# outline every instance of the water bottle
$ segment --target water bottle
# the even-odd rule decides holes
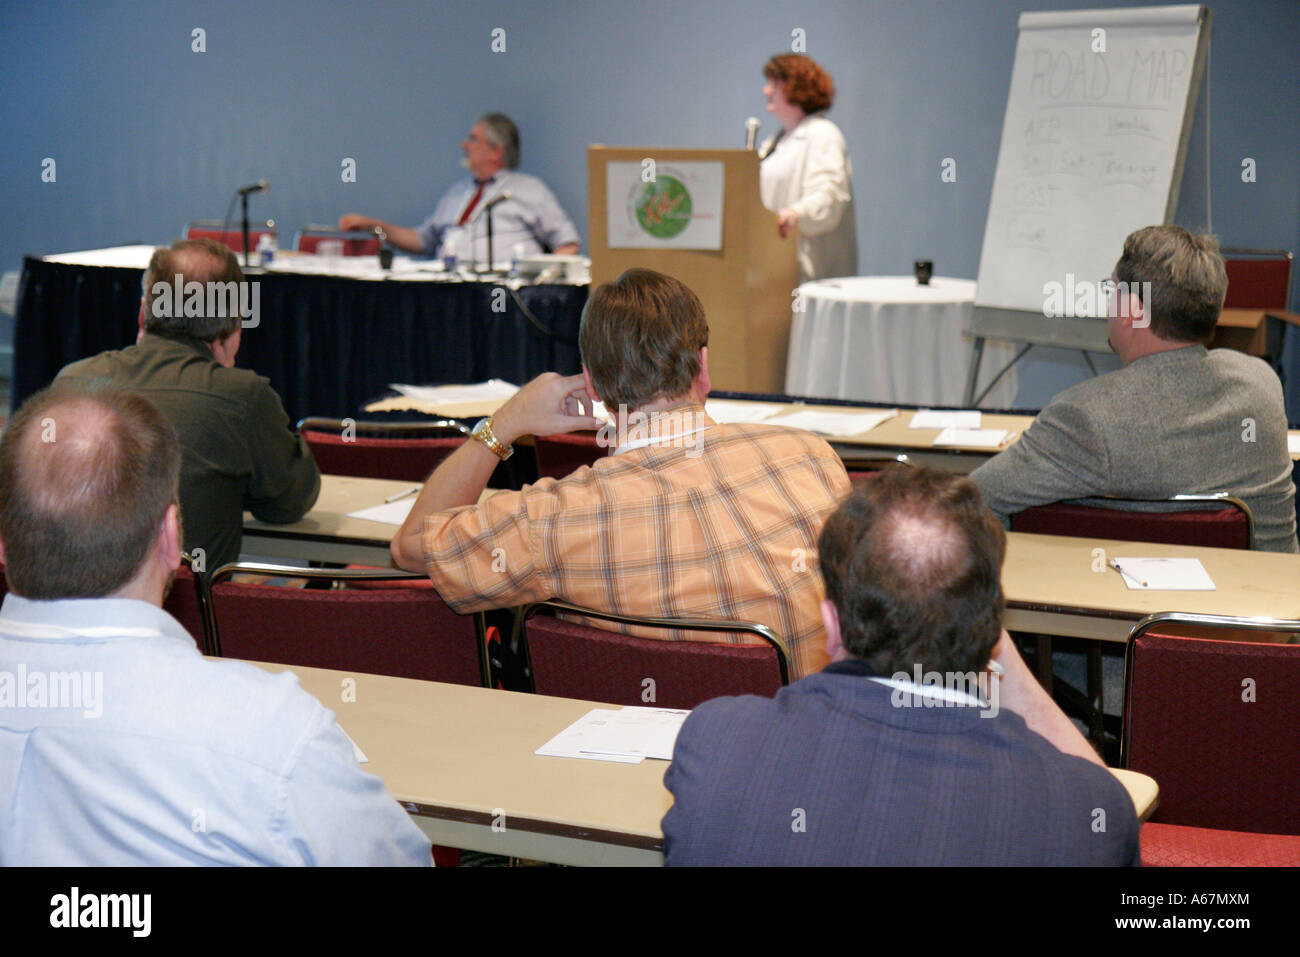
[[[272,264],[278,247],[274,232],[265,232],[259,238],[256,249],[259,263],[265,269]]]

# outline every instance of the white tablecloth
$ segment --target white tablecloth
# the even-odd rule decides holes
[[[928,286],[920,286],[912,276],[843,278],[810,282],[800,286],[804,309],[793,313],[785,392],[795,395],[846,399],[877,403],[902,403],[953,407],[961,405],[971,352],[971,339],[963,333],[972,316],[976,282],[935,276]],[[1015,354],[1008,344],[987,342],[977,394]],[[1013,406],[1017,386],[1015,369],[1010,370],[981,405],[1000,409]]]

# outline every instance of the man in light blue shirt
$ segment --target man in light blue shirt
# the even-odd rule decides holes
[[[512,120],[500,113],[481,116],[462,143],[465,164],[472,176],[457,183],[443,195],[432,214],[417,228],[399,226],[358,214],[346,214],[339,219],[340,230],[366,230],[382,226],[392,244],[409,252],[441,256],[454,251],[460,261],[472,264],[487,264],[487,209],[491,207],[494,261],[508,261],[517,250],[522,256],[545,252],[577,254],[580,238],[576,229],[542,179],[516,171],[519,158],[519,133]]]
[[[0,438],[0,550],[10,591],[0,609],[0,865],[429,865],[430,844],[377,778],[362,771],[332,712],[302,690],[292,674],[271,675],[243,662],[204,660],[187,631],[160,607],[182,554],[178,494],[180,451],[173,428],[142,396],[109,389],[57,386],[29,398]]]

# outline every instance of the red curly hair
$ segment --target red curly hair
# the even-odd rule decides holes
[[[835,91],[833,82],[829,74],[812,59],[802,54],[781,54],[771,57],[763,69],[765,78],[781,84],[784,96],[787,101],[799,107],[807,114],[829,109],[833,102]]]

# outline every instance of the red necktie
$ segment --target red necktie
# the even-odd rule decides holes
[[[464,226],[468,220],[479,201],[487,184],[487,180],[479,183],[476,191],[461,215],[457,223],[458,226]]]

